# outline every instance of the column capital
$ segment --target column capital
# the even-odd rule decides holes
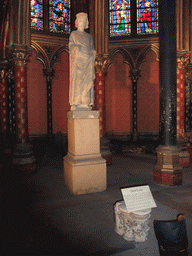
[[[178,51],[177,54],[177,68],[180,69],[184,69],[187,64],[188,60],[189,60],[190,54],[188,54],[186,50],[181,50],[183,51]]]
[[[190,64],[186,65],[185,70],[185,78],[187,82],[192,83],[192,63],[188,63]]]
[[[44,76],[46,77],[47,82],[52,82],[52,80],[54,76],[55,70],[51,68],[46,68],[48,69],[43,69]]]
[[[141,70],[137,69],[130,69],[130,73],[129,77],[131,78],[132,82],[137,82],[141,75],[140,74]]]
[[[109,64],[110,60],[109,61],[109,56],[107,55],[97,55],[95,61],[95,69],[97,73],[104,72],[106,72],[106,70]]]
[[[16,65],[14,66],[26,67],[29,60],[29,58],[32,52],[32,48],[27,47],[29,46],[23,45],[17,45],[13,44],[12,46],[8,47],[7,46],[8,54],[8,60],[13,62]]]
[[[5,59],[0,59],[0,79],[2,79],[6,77],[7,73],[8,61]]]

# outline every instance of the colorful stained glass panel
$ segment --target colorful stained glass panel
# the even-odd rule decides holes
[[[49,24],[50,30],[51,32],[60,33],[69,34],[71,30],[70,27],[70,2],[69,0],[57,1],[59,0],[53,1],[54,0],[49,0]]]
[[[35,30],[43,30],[43,0],[32,0],[30,1],[31,7],[31,28]]]
[[[130,21],[131,23],[130,6],[130,0],[110,0],[109,2],[110,20],[110,36],[116,36],[129,35],[131,32],[131,26]]]
[[[140,34],[153,34],[158,33],[159,29],[158,22],[158,0],[149,0],[151,1],[145,0],[137,0],[137,33]]]

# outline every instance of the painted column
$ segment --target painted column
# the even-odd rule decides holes
[[[48,134],[50,137],[53,133],[52,115],[52,80],[54,76],[54,70],[50,68],[51,69],[44,69],[44,75],[46,76],[47,90],[47,125]]]
[[[185,68],[185,78],[186,82],[185,87],[185,120],[185,132],[189,132],[189,134],[192,130],[192,115],[191,117],[192,109],[192,101],[191,97],[192,93],[192,63],[189,63]]]
[[[131,69],[130,72],[130,77],[132,81],[132,115],[133,119],[132,128],[132,137],[133,141],[137,141],[139,137],[137,126],[137,82],[140,76],[140,70],[138,69]]]
[[[111,164],[112,162],[111,154],[109,150],[109,143],[106,137],[105,104],[105,81],[106,69],[109,64],[109,34],[108,25],[109,27],[108,20],[108,1],[102,0],[97,0],[90,3],[90,14],[95,18],[90,17],[93,24],[92,28],[89,29],[92,34],[94,40],[94,44],[96,52],[95,69],[96,73],[95,84],[95,98],[94,109],[98,109],[100,114],[99,118],[100,134],[100,143],[101,153],[102,157],[106,159],[107,165]]]
[[[105,68],[107,61],[107,59],[103,61],[103,63],[96,59],[95,72],[95,79],[94,92],[95,96],[94,103],[94,109],[99,110],[100,115],[99,118],[100,136],[101,137],[105,137],[106,126],[105,119]]]
[[[7,111],[8,105],[8,89],[6,80],[6,76],[8,61],[6,60],[0,60],[0,122],[2,138],[1,142],[2,142],[1,146],[6,146],[4,144],[6,140],[8,127],[7,125],[8,123],[8,115]]]
[[[105,83],[106,67],[108,64],[108,58],[106,58],[96,57],[95,66],[95,76],[94,95],[94,108],[95,110],[99,110],[99,119],[100,139],[101,153],[102,157],[106,159],[108,165],[112,163],[112,156],[109,150],[109,143],[106,137],[106,121],[105,102]]]
[[[15,93],[15,111],[16,133],[16,143],[15,147],[13,151],[13,163],[14,167],[24,171],[30,172],[35,170],[35,159],[33,155],[32,146],[28,141],[28,124],[27,101],[27,62],[30,55],[31,51],[27,46],[17,45],[12,45],[9,49],[9,54],[8,52],[9,60],[13,62],[14,66]]]
[[[182,51],[177,54],[178,55],[177,58],[177,138],[178,140],[183,138],[185,133],[185,68],[187,61],[189,58],[189,56],[187,56],[186,51]]]
[[[176,125],[176,119],[177,115],[176,110],[177,107],[176,102],[176,90],[177,86],[176,81],[176,7],[175,0],[171,0],[167,1],[161,0],[159,3],[159,26],[160,48],[160,116],[160,145],[157,149],[157,162],[154,168],[154,181],[160,184],[167,185],[182,185],[182,167],[179,160],[179,147],[177,146]]]
[[[3,168],[5,160],[4,159],[4,152],[8,145],[7,136],[7,132],[8,126],[7,128],[8,120],[7,116],[8,116],[7,110],[7,106],[8,98],[7,100],[8,95],[8,91],[7,87],[6,78],[7,64],[8,64],[7,60],[0,60],[0,169]]]

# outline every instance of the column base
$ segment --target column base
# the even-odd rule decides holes
[[[36,160],[33,154],[32,147],[33,146],[29,143],[22,143],[20,144],[16,144],[16,145],[13,151],[12,158],[12,170],[17,171],[28,173],[32,173],[36,171]]]
[[[107,166],[112,164],[112,155],[109,149],[109,142],[107,138],[103,137],[100,140],[100,149],[101,155],[106,161]]]
[[[154,168],[154,181],[159,184],[164,185],[168,185],[173,186],[182,185],[182,167],[180,163],[179,154],[180,150],[179,147],[175,146],[164,146],[160,145],[156,150],[157,154],[157,162]]]
[[[187,150],[188,149],[185,150],[180,152],[179,155],[180,159],[180,163],[184,168],[189,167],[190,161],[190,155]]]
[[[83,156],[81,158],[77,158],[69,153],[68,154],[68,155],[64,157],[64,176],[65,182],[67,186],[71,193],[78,195],[82,194],[86,194],[104,191],[107,187],[106,180],[106,161],[100,155],[99,153],[97,157],[95,155]]]
[[[132,138],[133,142],[137,142],[139,139],[139,133],[137,132],[133,132],[132,134]]]
[[[159,171],[154,171],[154,181],[159,184],[171,186],[175,186],[182,185],[182,173],[180,172],[170,172],[172,173]]]

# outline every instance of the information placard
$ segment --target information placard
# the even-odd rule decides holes
[[[143,210],[150,208],[152,208],[157,207],[149,187],[148,185],[143,185],[145,186],[139,186],[121,189],[121,190],[128,213],[131,212]]]

